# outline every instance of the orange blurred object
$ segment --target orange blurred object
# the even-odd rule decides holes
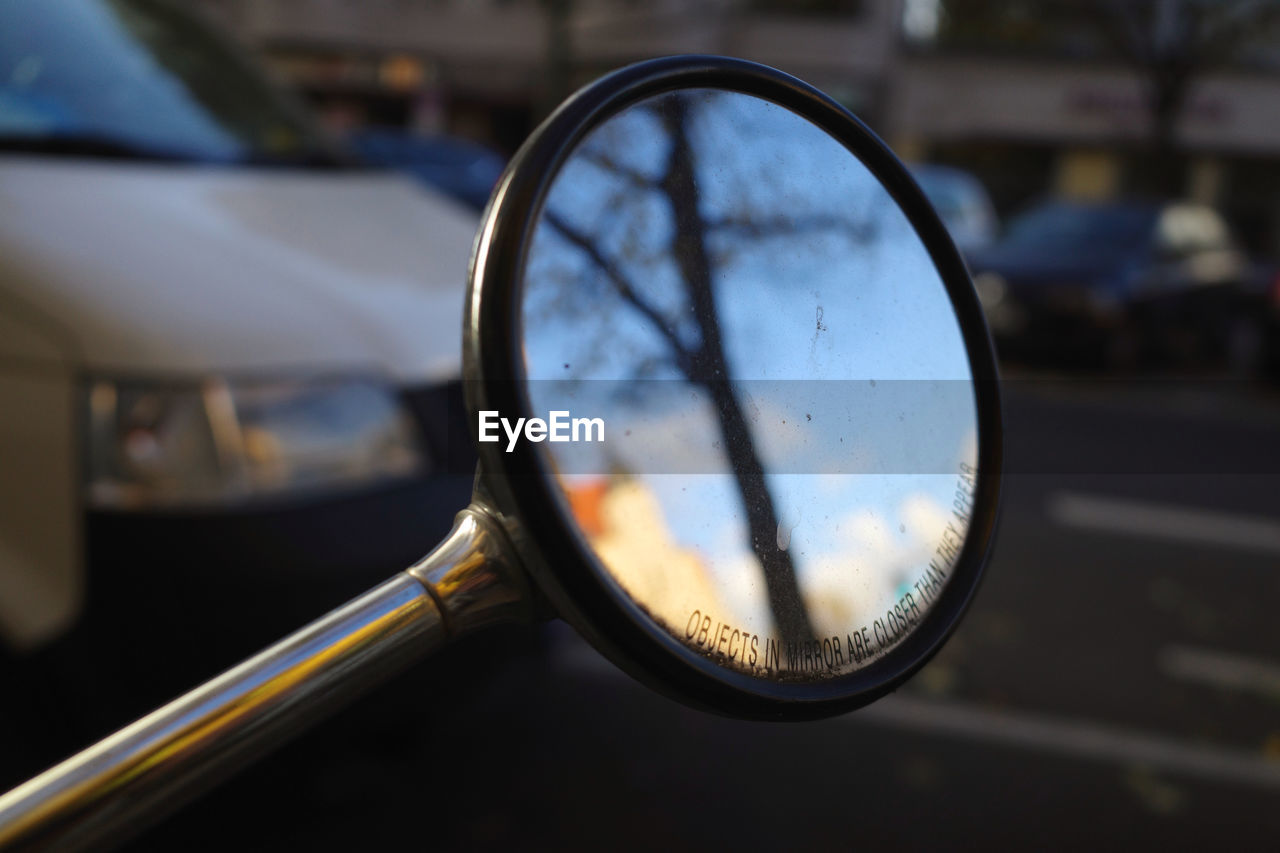
[[[566,489],[572,513],[584,533],[589,537],[597,537],[605,532],[603,509],[604,498],[609,491],[610,485],[608,479],[600,479],[583,484],[576,484]]]

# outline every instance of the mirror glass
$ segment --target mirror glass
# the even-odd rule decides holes
[[[822,680],[850,672],[880,658],[918,627],[945,586],[968,529],[977,472],[977,413],[970,364],[955,311],[931,258],[906,216],[862,161],[815,124],[788,109],[746,94],[693,88],[638,102],[600,124],[582,140],[554,179],[537,221],[523,271],[521,320],[532,422],[491,426],[499,441],[535,441],[574,525],[595,555],[605,582],[637,606],[641,620],[716,664],[765,680]]]

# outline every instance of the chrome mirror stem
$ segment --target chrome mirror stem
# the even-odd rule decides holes
[[[481,509],[460,512],[450,536],[419,563],[231,669],[0,797],[0,848],[81,849],[127,838],[380,682],[461,635],[497,622],[518,620],[529,611],[527,591],[511,563],[500,526]]]

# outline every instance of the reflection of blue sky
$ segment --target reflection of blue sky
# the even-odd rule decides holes
[[[729,245],[733,259],[720,270],[716,288],[736,375],[742,377],[852,379],[968,379],[969,371],[956,321],[930,257],[906,218],[872,174],[824,131],[776,106],[739,96],[717,100],[745,127],[705,117],[695,125],[694,138],[718,156],[703,159],[702,204],[709,219],[745,211],[781,212],[798,220],[822,215],[845,218],[864,235],[856,238],[828,230]],[[722,173],[755,175],[755,180],[717,180]]]
[[[958,465],[975,462],[975,413],[968,362],[953,309],[931,260],[901,211],[860,161],[816,127],[786,110],[748,96],[717,93],[695,99],[688,132],[697,163],[702,218],[790,225],[769,237],[726,228],[708,236],[715,261],[714,288],[728,360],[770,487],[802,585],[820,597],[847,595],[847,614],[871,613],[896,599],[929,559],[954,494]],[[619,465],[642,477],[657,495],[675,539],[701,553],[741,619],[765,628],[763,582],[749,546],[741,498],[726,468],[718,424],[704,392],[670,387],[679,379],[668,343],[636,309],[621,299],[589,259],[543,223],[536,235],[525,279],[526,364],[533,383],[530,395],[538,412],[555,408],[605,418],[607,445],[544,445],[565,472],[605,472]],[[555,181],[547,205],[613,260],[685,345],[697,344],[698,332],[671,249],[673,221],[663,193],[637,188],[635,179],[662,176],[671,144],[653,111],[641,105],[597,128]],[[669,381],[625,386],[637,377]],[[625,170],[600,165],[602,155]]]
[[[537,229],[529,256],[525,282],[540,282],[540,286],[526,286],[524,323],[537,334],[526,333],[527,365],[531,379],[633,378],[637,365],[668,353],[653,326],[619,298],[589,259],[546,224]],[[670,207],[658,192],[637,192],[628,180],[586,157],[574,157],[562,168],[546,206],[571,227],[590,237],[603,255],[616,260],[652,303],[676,324],[684,306],[684,286],[669,250],[674,227]],[[600,127],[583,145],[587,151],[603,152],[636,173],[656,180],[662,170],[668,148],[658,120],[646,110],[630,110]]]

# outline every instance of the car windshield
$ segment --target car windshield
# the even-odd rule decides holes
[[[959,218],[963,216],[965,207],[980,204],[981,200],[977,198],[973,189],[963,180],[948,174],[927,169],[916,168],[912,170],[913,177],[934,208],[944,219]]]
[[[193,16],[161,0],[5,0],[0,3],[0,143],[8,149],[69,153],[151,156],[210,162],[288,162],[332,159],[331,148],[301,110],[264,80],[253,65]]]
[[[1112,254],[1136,247],[1148,240],[1156,220],[1156,208],[1139,205],[1095,205],[1055,202],[1036,207],[1013,219],[1002,241],[1005,248],[1052,255],[1075,254],[1082,252],[1094,254]]]

